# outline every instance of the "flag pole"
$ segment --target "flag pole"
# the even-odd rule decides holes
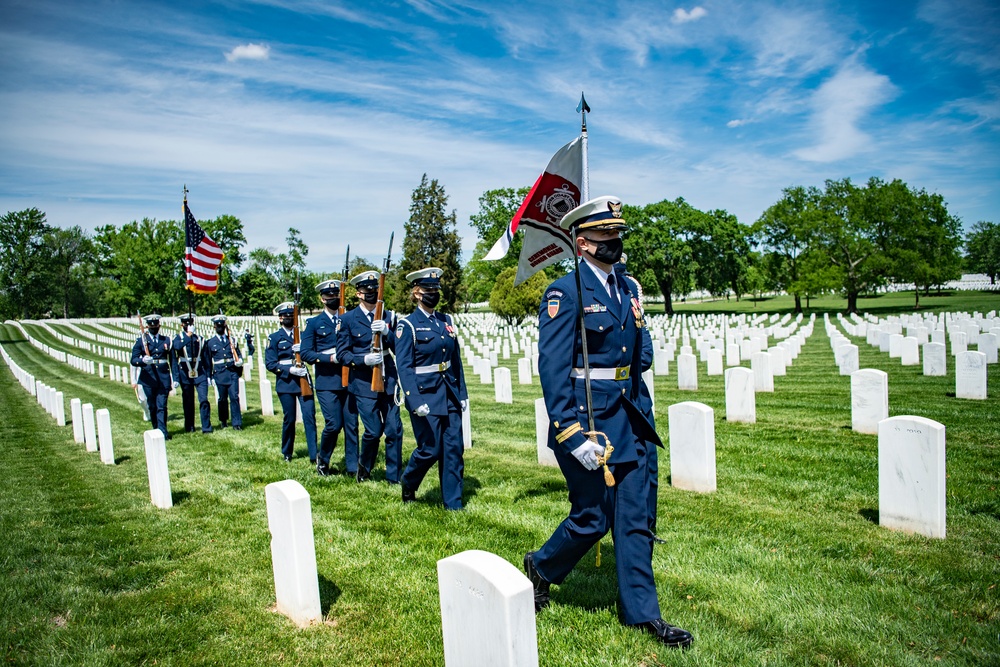
[[[185,288],[188,293],[188,313],[194,315],[193,291],[187,283],[187,265],[185,261]],[[182,219],[184,220],[185,232],[185,237],[187,240],[187,235],[186,231],[187,227],[186,221],[187,213],[187,195],[189,191],[184,183],[183,190],[183,196]],[[192,327],[194,326],[192,322]]]
[[[586,404],[589,430],[588,434],[590,438],[596,442],[596,436],[593,409],[592,389],[585,323],[585,315],[582,302],[582,283],[580,273],[580,261],[577,240],[578,234],[574,231],[573,238],[573,253],[577,292],[578,314],[583,362]],[[589,199],[589,180],[587,154],[587,139],[586,114],[590,109],[581,92],[581,99],[576,111],[581,113],[581,123],[583,179],[581,190],[581,205]]]

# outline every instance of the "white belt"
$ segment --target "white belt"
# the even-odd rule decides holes
[[[627,380],[630,376],[630,367],[610,368],[592,368],[589,369],[591,380]],[[573,368],[571,374],[572,378],[581,379],[585,377],[584,369],[580,368]]]
[[[233,362],[234,360],[230,358],[226,358],[228,359],[214,360],[213,359],[213,363],[214,365],[227,364]]]
[[[294,364],[294,360],[288,359],[290,360],[279,360],[278,363],[280,365],[290,365]]]
[[[155,359],[150,361],[148,365],[160,365],[168,363],[168,361],[167,360],[159,359]]]
[[[335,347],[324,350],[323,350],[319,353],[326,355],[330,355],[335,354],[336,350],[336,348]]]
[[[450,366],[450,361],[445,361],[441,363],[433,365],[416,367],[413,371],[417,374],[427,374],[446,371]]]

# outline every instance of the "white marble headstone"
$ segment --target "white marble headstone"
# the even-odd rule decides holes
[[[274,406],[271,382],[262,375],[259,381],[259,389],[261,404],[262,416],[274,416]]]
[[[920,365],[920,356],[919,343],[917,337],[906,337],[902,340],[900,353],[901,365],[905,366]]]
[[[881,421],[878,428],[879,500],[879,524],[888,528],[921,534],[933,538],[944,538],[946,533],[946,502],[945,427],[940,423],[918,416],[898,416]]]
[[[238,402],[241,412],[245,412],[248,410],[247,405],[247,399],[246,380],[241,376],[238,380]]]
[[[97,410],[95,414],[97,426],[100,454],[100,458],[102,462],[108,465],[115,465],[115,460],[110,417],[110,413],[107,408]]]
[[[512,404],[512,381],[510,369],[506,367],[498,367],[493,371],[494,379],[495,401],[499,403]]]
[[[550,423],[545,405],[544,398],[539,398],[534,401],[535,411],[536,440],[537,458],[539,464],[554,467],[559,467],[554,452],[547,446],[548,438],[548,431]]]
[[[756,419],[754,380],[754,375],[751,369],[740,367],[735,367],[725,370],[726,419],[728,422],[755,423]]]
[[[654,361],[653,370],[655,375],[664,376],[669,375],[669,356],[667,350],[654,349]]]
[[[55,416],[57,421],[57,425],[62,426],[66,426],[65,411],[65,401],[63,392],[60,391],[55,393]]]
[[[288,479],[283,481],[268,484],[265,489],[268,522],[277,607],[278,611],[287,616],[301,628],[321,619],[321,611],[310,498],[305,488],[297,481]]]
[[[858,346],[849,343],[839,346],[835,352],[835,357],[839,370],[841,376],[850,375],[859,369],[859,351]]]
[[[84,434],[84,440],[86,447],[86,451],[90,452],[94,452],[98,451],[98,445],[96,437],[96,428],[93,404],[87,403],[82,405],[82,411]]]
[[[972,351],[965,351],[958,354],[955,359],[956,377],[956,397],[964,399],[985,400],[987,396],[987,370],[986,355],[980,352]]]
[[[677,358],[677,366],[678,390],[698,390],[697,358],[692,354],[686,353],[687,354],[680,354]]]
[[[852,429],[856,432],[870,434],[878,434],[878,423],[888,417],[888,376],[885,372],[874,369],[861,369],[851,375]]]
[[[698,402],[689,401],[671,405],[668,410],[669,430],[669,442],[672,487],[700,492],[712,492],[716,490],[716,468],[714,418],[714,411],[708,406]]]
[[[532,371],[530,358],[522,357],[518,359],[518,380],[520,385],[530,385],[532,382]]]
[[[944,343],[926,343],[923,347],[923,375],[928,376],[943,376],[947,374],[947,351]]]
[[[994,364],[998,363],[998,339],[996,335],[990,332],[980,334],[977,345],[978,351],[984,353],[986,356],[988,364]]]
[[[463,447],[465,450],[470,449],[473,445],[471,422],[471,401],[470,401],[467,408],[462,413],[462,425]]]
[[[444,649],[444,663],[446,667],[538,667],[538,658],[533,589],[531,583],[520,570],[495,554],[477,550],[469,550],[438,561],[437,566]]]
[[[774,388],[773,377],[771,369],[771,358],[769,352],[756,352],[751,355],[751,368],[754,373],[755,392],[759,393],[763,392],[774,393]]]
[[[707,367],[707,376],[723,375],[723,358],[722,351],[719,349],[713,348],[706,351]]]
[[[73,429],[74,443],[85,443],[85,437],[83,425],[82,408],[82,404],[80,398],[74,398],[70,400],[72,425]]]
[[[146,463],[152,504],[157,507],[164,509],[172,507],[172,498],[164,435],[159,429],[152,429],[143,432]]]

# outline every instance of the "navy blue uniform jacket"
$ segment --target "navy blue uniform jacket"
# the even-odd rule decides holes
[[[314,386],[316,390],[337,390],[345,388],[342,382],[342,364],[330,361],[337,347],[337,330],[340,319],[337,315],[331,316],[325,311],[319,315],[308,320],[305,328],[300,337],[300,356],[303,361],[314,365],[315,373]]]
[[[427,404],[432,415],[447,416],[450,401],[460,411],[460,402],[468,398],[459,346],[450,316],[435,311],[430,317],[418,307],[413,313],[399,321],[395,333],[395,349],[399,381],[405,396],[406,408],[412,412],[421,405]],[[444,362],[449,362],[449,368],[443,371],[418,374],[414,371],[416,367],[436,366]]]
[[[337,334],[338,359],[344,364],[350,366],[349,389],[353,395],[373,398],[377,396],[371,389],[372,368],[364,364],[364,356],[371,351],[371,323],[362,308],[358,306],[344,314],[340,319],[340,328]],[[395,389],[397,374],[395,363],[388,351],[394,349],[395,314],[388,310],[383,310],[383,318],[389,329],[381,336],[384,358],[384,376],[385,392],[391,395]]]
[[[628,376],[620,379],[592,379],[592,392],[595,429],[607,435],[615,449],[609,464],[637,461],[635,437],[662,446],[653,426],[641,409],[636,375],[641,373],[642,339],[636,322],[641,321],[641,310],[633,300],[636,296],[629,281],[620,281],[621,304],[615,303],[593,271],[581,263],[582,303],[591,369],[628,369]],[[584,378],[573,378],[573,369],[583,369],[576,280],[574,271],[551,284],[544,294],[539,313],[539,375],[550,423],[548,447],[568,453],[585,443],[588,424]]]
[[[235,367],[235,361],[228,340],[224,341],[217,333],[205,341],[204,347],[205,361],[209,367],[208,372],[217,385],[228,385],[237,383],[242,374],[242,367]],[[246,339],[248,349],[247,356],[253,355],[255,351],[251,337]],[[234,337],[232,342],[237,352],[241,354],[241,359],[245,359],[241,353],[238,340]]]
[[[144,336],[149,350],[149,354],[153,359],[149,365],[142,363],[142,357],[146,355],[143,343],[143,337],[139,337],[133,347],[130,365],[141,368],[138,378],[139,383],[149,387],[158,388],[169,391],[172,386],[170,360],[172,346],[170,338],[162,335],[153,336],[147,332]]]

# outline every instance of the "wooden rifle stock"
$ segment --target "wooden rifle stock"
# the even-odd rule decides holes
[[[142,342],[143,348],[146,356],[151,356],[146,338],[146,330],[143,319],[137,311],[137,316],[139,320],[140,331],[141,333],[140,338]]]
[[[300,344],[299,311],[298,303],[294,304],[293,311],[293,344]],[[313,391],[309,376],[307,371],[307,374],[299,378],[301,397],[309,397],[313,395]],[[298,367],[303,367],[300,352],[294,352],[295,364]]]
[[[345,294],[344,295],[345,290],[346,280],[341,285],[340,293],[341,293],[340,305],[338,308],[338,317],[342,318],[346,311],[344,304]],[[344,387],[347,387],[349,383],[350,370],[348,365],[344,364],[342,367],[342,383]]]
[[[233,357],[234,363],[238,362],[242,362],[241,356],[240,356],[236,346],[233,341],[233,337],[231,333],[227,321],[226,326],[226,333],[227,337]]]
[[[378,289],[377,300],[372,321],[379,321],[383,318],[384,304],[383,300],[386,272],[380,273]],[[383,362],[373,367],[372,372],[371,390],[380,393],[385,391],[384,380],[384,357]],[[373,334],[371,352],[382,352],[382,334],[378,333]]]

